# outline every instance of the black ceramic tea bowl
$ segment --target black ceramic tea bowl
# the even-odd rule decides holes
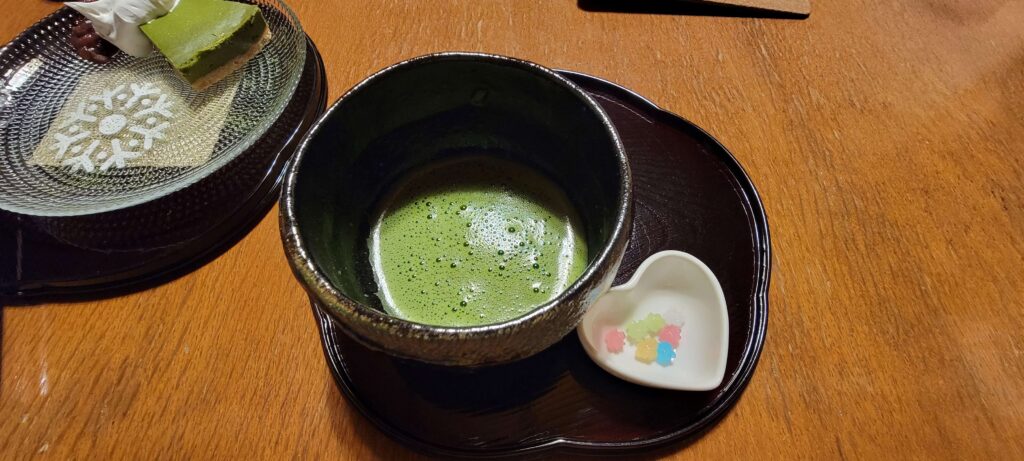
[[[443,365],[476,366],[510,362],[538,353],[572,332],[588,307],[611,285],[624,254],[632,219],[631,181],[629,167],[620,138],[602,108],[571,81],[537,64],[500,56],[470,53],[439,53],[401,62],[372,75],[349,91],[327,111],[307,135],[288,174],[281,200],[281,227],[286,253],[294,272],[314,302],[323,307],[355,340],[390,355]],[[486,154],[530,166],[545,174],[564,190],[582,218],[589,255],[585,272],[560,295],[520,317],[497,324],[471,327],[442,327],[411,322],[387,314],[376,296],[378,290],[370,266],[367,244],[375,204],[394,182],[412,169],[469,152]]]

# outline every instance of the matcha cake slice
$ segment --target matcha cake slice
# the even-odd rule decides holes
[[[253,5],[221,0],[180,0],[177,6],[170,12],[141,26],[143,32],[181,75],[198,91],[202,91],[242,66],[262,49],[270,40],[271,34],[259,8]]]

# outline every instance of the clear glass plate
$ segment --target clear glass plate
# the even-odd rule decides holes
[[[283,1],[257,0],[273,36],[269,44],[244,67],[203,92],[194,92],[189,84],[180,78],[160,54],[138,59],[119,52],[108,64],[96,64],[78,57],[67,38],[77,13],[65,7],[34,25],[0,50],[0,209],[36,216],[74,216],[117,210],[165,196],[190,185],[228,163],[255,143],[281,114],[298,85],[305,58],[305,36],[295,14]],[[78,86],[105,84],[109,78],[109,88],[86,95]],[[173,104],[162,108],[164,93]]]

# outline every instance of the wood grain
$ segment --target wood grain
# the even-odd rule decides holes
[[[740,403],[720,425],[693,445],[665,454],[675,459],[825,458],[1024,459],[1024,224],[1024,3],[1012,0],[818,1],[814,15],[805,21],[585,12],[572,1],[393,0],[368,2],[296,1],[295,9],[325,57],[332,99],[371,72],[404,58],[438,50],[478,50],[518,56],[551,66],[591,73],[621,83],[704,127],[735,153],[763,194],[773,235],[774,264],[768,340],[760,366]],[[279,241],[275,210],[246,238],[220,258],[189,275],[152,290],[105,301],[4,308],[0,376],[0,458],[301,458],[405,459],[417,456],[381,435],[349,407],[334,386],[324,363],[307,301],[288,270]],[[0,37],[9,38],[56,7],[52,3],[10,1],[0,19]]]

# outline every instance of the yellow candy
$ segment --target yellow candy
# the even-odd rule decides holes
[[[638,361],[649,364],[655,360],[657,356],[657,348],[658,342],[656,339],[648,337],[637,344],[635,358]]]

